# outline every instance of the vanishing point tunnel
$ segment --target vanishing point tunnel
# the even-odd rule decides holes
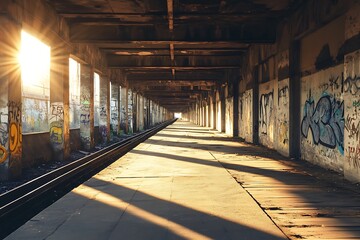
[[[307,238],[360,239],[360,190],[356,184],[360,179],[360,0],[352,0],[81,0],[0,0],[0,166],[0,204],[11,184],[19,182],[41,166],[57,163],[57,168],[81,158],[95,156],[96,152],[123,141],[129,142],[129,153],[58,201],[63,203],[25,224],[25,228],[11,239],[99,239],[286,239]],[[86,212],[88,216],[73,222],[74,217],[84,199],[98,199]],[[36,223],[41,218],[55,224],[48,235],[35,235]],[[58,226],[50,215],[65,211],[74,211]],[[83,236],[76,229],[89,221],[100,229],[87,226]],[[47,232],[42,224],[38,232]],[[106,222],[112,222],[112,227],[104,227]]]

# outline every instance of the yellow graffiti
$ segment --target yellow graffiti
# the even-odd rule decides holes
[[[56,143],[62,143],[63,141],[62,132],[63,134],[63,129],[61,127],[57,127],[53,126],[55,127],[51,127],[50,133],[50,137],[53,142]]]
[[[7,159],[8,155],[6,149],[2,146],[0,146],[0,163],[2,163]]]
[[[16,149],[20,140],[19,137],[18,127],[17,124],[13,123],[11,123],[9,131],[10,131],[10,137],[9,146],[10,152],[14,152]]]

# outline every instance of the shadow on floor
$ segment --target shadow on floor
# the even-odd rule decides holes
[[[101,186],[100,190],[104,193],[108,195],[111,202],[108,208],[114,208],[113,211],[118,211],[115,206],[119,200],[119,206],[123,205],[121,210],[125,212],[122,215],[123,222],[120,220],[118,225],[114,228],[113,235],[117,234],[125,239],[134,239],[137,235],[142,240],[145,235],[147,239],[285,239],[265,232],[261,230],[261,226],[256,226],[255,222],[253,227],[245,226],[238,223],[215,216],[211,214],[193,209],[171,202],[150,195],[124,186],[116,185],[114,183],[96,179],[93,186],[90,181],[84,184],[90,189],[85,192],[91,192],[92,187],[97,187],[95,191],[99,190],[99,183]],[[120,202],[130,203],[131,207],[120,204]],[[132,196],[127,198],[122,196]],[[95,198],[91,201],[97,201]]]

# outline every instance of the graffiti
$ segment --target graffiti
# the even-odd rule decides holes
[[[15,122],[20,123],[21,121],[21,103],[18,103],[11,101],[8,104],[8,108],[9,108],[8,112],[9,114],[9,118],[10,122]]]
[[[90,149],[91,144],[91,140],[90,136],[85,136],[81,135],[80,138],[83,148],[88,149]]]
[[[338,101],[334,98],[328,95],[325,95],[320,98],[315,107],[314,100],[310,99],[305,102],[304,111],[304,116],[301,123],[301,133],[303,137],[307,138],[309,129],[311,130],[312,135],[313,139],[313,143],[317,145],[320,144],[329,148],[334,149],[337,145],[342,155],[344,152],[344,105],[343,101]]]
[[[357,101],[353,101],[353,107],[358,108],[360,107],[360,101],[359,100]]]
[[[289,90],[289,88],[287,85],[285,86],[280,89],[278,89],[278,104],[280,103],[280,99],[283,98],[287,99],[288,94]]]
[[[80,111],[85,112],[90,112],[90,105],[88,104],[82,104],[80,107]]]
[[[63,103],[59,102],[55,103],[51,103],[51,108],[50,106],[51,111],[49,120],[52,121],[62,121],[63,119],[64,112]]]
[[[341,76],[330,76],[330,77],[327,83],[325,83],[319,86],[319,88],[323,91],[332,90],[332,91],[336,90],[340,88],[340,84],[339,82],[340,82],[342,78],[339,77]]]
[[[346,118],[345,125],[345,129],[349,134],[349,138],[355,138],[357,142],[358,140],[359,142],[360,132],[360,121],[357,120],[357,115],[355,115],[355,117],[348,115]],[[356,123],[357,121],[357,125]]]
[[[357,169],[359,169],[360,167],[360,147],[359,145],[356,147],[350,147],[349,145],[348,150],[349,156],[347,156],[347,157],[349,161],[349,165],[354,168]]]
[[[9,149],[12,154],[19,155],[21,154],[21,147],[22,139],[21,118],[21,103],[17,103],[12,101],[8,103],[9,121],[10,124],[9,129]]]
[[[13,152],[15,151],[17,147],[19,142],[20,142],[19,132],[18,125],[15,123],[11,123],[10,128],[10,132],[9,130],[10,135],[10,139],[9,146],[10,151]]]
[[[100,117],[105,117],[106,119],[107,115],[106,107],[101,107],[100,110]]]
[[[8,125],[8,114],[6,114],[2,112],[0,112],[0,145],[5,146],[8,144],[8,134],[9,130]]]
[[[0,146],[0,164],[6,161],[6,160],[8,156],[7,150],[6,150],[4,146]]]
[[[90,123],[90,114],[80,114],[80,123],[85,125],[89,125]]]
[[[90,105],[90,94],[86,93],[82,93],[84,94],[81,94],[80,99],[81,104],[88,105]]]
[[[344,80],[343,87],[343,89],[345,93],[349,93],[353,95],[357,95],[360,89],[360,76],[354,76],[354,78],[348,77]]]
[[[29,98],[23,98],[23,102],[22,127],[22,131],[26,133],[33,132],[46,132],[49,130],[48,119],[49,114],[51,114],[51,111],[48,106],[49,102],[48,100],[44,100]]]
[[[63,123],[60,121],[55,121],[50,124],[50,139],[52,143],[58,144],[62,144],[64,140],[63,139]]]
[[[106,142],[107,140],[107,127],[105,126],[99,126],[99,131],[100,135],[102,138],[102,142]]]
[[[273,106],[273,91],[270,92],[266,94],[262,94],[260,98],[260,106],[259,127],[261,131],[261,133],[266,134],[267,134],[267,132],[268,124],[270,123],[270,119],[272,114]]]

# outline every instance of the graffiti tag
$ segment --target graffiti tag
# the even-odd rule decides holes
[[[339,148],[339,150],[343,155],[344,151],[344,105],[343,101],[338,101],[334,98],[328,95],[325,95],[320,98],[315,107],[315,102],[311,99],[306,101],[304,108],[304,116],[301,123],[301,132],[303,137],[307,138],[309,129],[311,130],[314,144],[318,145],[319,144],[334,149],[337,145]]]
[[[271,118],[273,107],[273,91],[270,92],[266,94],[262,94],[260,98],[260,114],[259,118],[260,122],[259,126],[261,130],[261,133],[266,134],[267,134],[267,128]]]

